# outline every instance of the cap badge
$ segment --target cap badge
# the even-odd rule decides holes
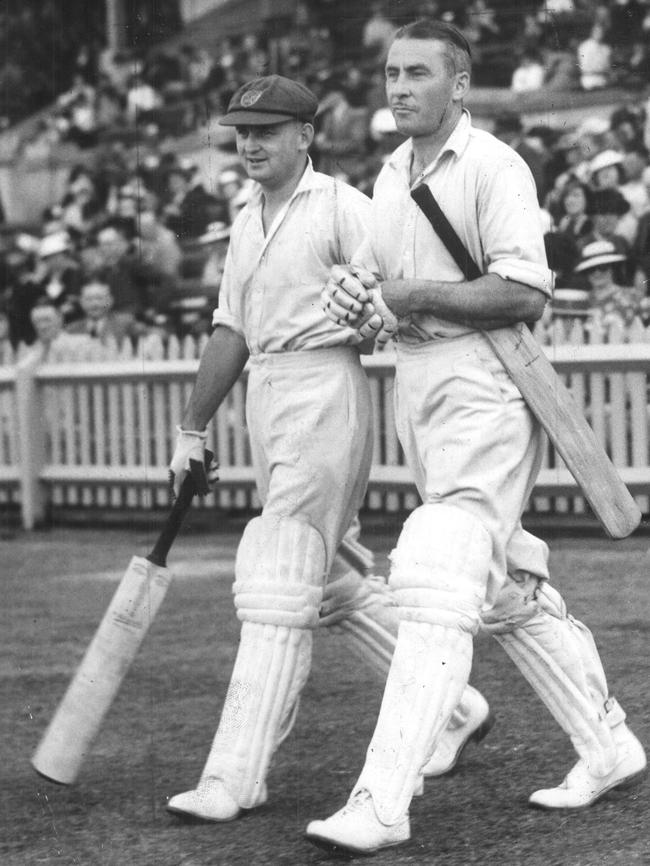
[[[248,108],[252,106],[262,97],[263,91],[257,90],[249,90],[244,93],[241,98],[241,107]]]

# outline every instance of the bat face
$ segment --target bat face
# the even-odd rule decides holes
[[[70,784],[74,782],[107,712],[166,594],[173,574],[165,567],[158,566],[139,556],[134,555],[73,678],[32,759],[32,765],[41,776],[60,784]]]

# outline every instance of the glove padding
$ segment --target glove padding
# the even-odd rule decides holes
[[[364,339],[372,337],[379,346],[384,346],[397,332],[397,320],[383,300],[379,283],[373,274],[362,268],[336,265],[331,268],[330,276],[321,294],[321,301],[326,315],[337,324],[354,328]]]
[[[205,457],[207,431],[193,431],[185,430],[178,426],[175,450],[169,465],[169,482],[171,494],[174,500],[178,497],[181,486],[187,473],[191,472],[196,492],[200,495],[206,495],[209,491],[211,486],[218,478],[217,472],[218,468],[216,461],[212,460],[206,470]]]

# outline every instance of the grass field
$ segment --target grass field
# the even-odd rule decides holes
[[[18,533],[1,541],[2,605],[0,671],[1,815],[0,866],[43,864],[103,866],[311,866],[331,859],[302,838],[309,819],[326,816],[342,805],[360,769],[378,708],[380,688],[367,669],[349,661],[344,648],[333,636],[317,635],[313,673],[303,696],[299,721],[271,769],[269,803],[238,821],[222,825],[185,825],[165,811],[166,798],[195,784],[212,737],[234,657],[238,631],[230,594],[231,568],[238,534],[185,532],[169,559],[176,579],[75,786],[64,788],[41,780],[30,767],[30,757],[132,554],[146,554],[153,534],[144,530],[57,529],[29,535]],[[412,807],[412,842],[369,860],[378,866],[420,864],[446,866],[620,866],[650,863],[650,794],[647,786],[613,794],[584,813],[540,813],[525,807],[531,790],[559,782],[575,758],[565,737],[497,645],[487,637],[477,639],[472,681],[490,700],[498,723],[480,747],[468,749],[455,775],[429,783]],[[628,712],[631,725],[644,743],[650,743],[648,704],[650,607],[648,539],[641,537],[614,544],[597,538],[561,539],[552,542],[554,578],[574,614],[590,623],[599,644],[612,689]],[[383,572],[397,526],[365,536]]]

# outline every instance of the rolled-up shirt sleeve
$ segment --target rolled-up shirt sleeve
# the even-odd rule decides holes
[[[491,171],[483,174],[479,181],[479,216],[484,260],[487,272],[496,274],[505,279],[522,283],[551,296],[554,279],[553,272],[548,268],[541,227],[541,216],[535,185],[529,169],[519,157],[513,154],[513,159],[503,158],[495,161]]]

